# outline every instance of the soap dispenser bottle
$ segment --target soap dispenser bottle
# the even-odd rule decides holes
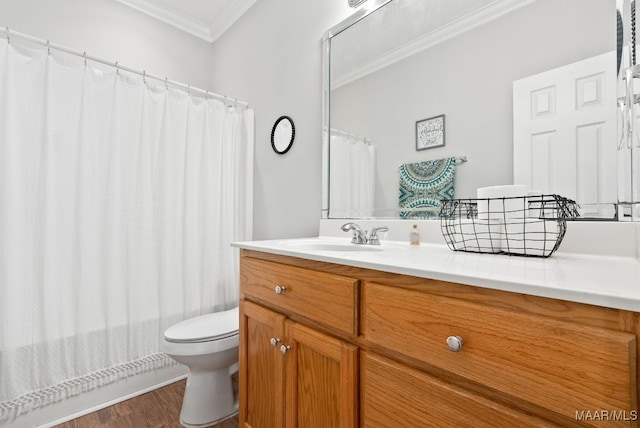
[[[420,234],[418,230],[418,225],[414,224],[412,229],[410,233],[410,245],[420,245]]]

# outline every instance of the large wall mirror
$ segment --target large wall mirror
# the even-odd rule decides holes
[[[625,192],[620,183],[639,179],[626,170],[620,170],[618,101],[620,83],[616,57],[616,11],[625,0],[425,0],[370,0],[357,13],[327,32],[324,43],[323,218],[401,218],[399,203],[400,167],[405,164],[449,158],[468,161],[455,163],[455,198],[475,198],[478,187],[521,183],[546,193],[557,193],[577,201],[591,218],[611,218],[620,193]],[[442,115],[446,118],[446,144],[424,150],[416,150],[416,126],[420,121]],[[568,114],[563,110],[567,105],[576,111]]]

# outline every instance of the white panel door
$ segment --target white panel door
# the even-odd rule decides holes
[[[592,204],[612,204],[617,202],[616,88],[615,65],[615,54],[611,52],[516,81],[513,85],[514,133],[514,183],[527,185],[533,190],[558,194],[575,200],[585,208],[584,214],[610,215],[588,205]]]

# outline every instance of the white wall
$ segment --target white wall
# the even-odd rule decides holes
[[[317,236],[321,211],[321,128],[322,37],[327,30],[354,12],[344,0],[259,0],[237,23],[214,44],[214,59],[212,89],[218,93],[229,94],[247,101],[255,111],[256,121],[254,195],[254,239],[266,239]],[[287,154],[279,156],[271,148],[270,135],[273,124],[280,115],[288,115],[293,119],[296,129],[295,144]]]
[[[209,89],[211,80],[212,50],[211,44],[196,38],[112,0],[0,0],[0,26],[41,38],[107,60],[117,61],[121,64],[160,77],[164,77],[203,89]]]

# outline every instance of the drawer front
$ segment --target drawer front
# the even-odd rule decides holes
[[[376,284],[366,283],[363,292],[363,333],[368,341],[441,368],[513,396],[521,398],[575,420],[577,412],[606,410],[625,411],[635,410],[637,400],[634,388],[636,340],[632,334],[579,325],[410,290]],[[447,341],[448,336],[460,336],[463,341],[461,350],[455,353],[448,348]],[[610,421],[605,421],[608,427],[616,424]],[[594,425],[603,421],[592,421]]]
[[[357,335],[356,311],[359,281],[351,278],[275,263],[243,257],[241,261],[241,292],[245,295],[268,303],[274,306],[294,313],[353,336]],[[276,287],[282,287],[279,295],[276,291]]]
[[[421,427],[437,427],[448,428],[452,427],[495,428],[529,427],[533,428],[557,426],[542,420],[498,404],[475,394],[453,386],[424,373],[404,366],[374,354],[364,351],[361,363],[361,407],[362,426],[374,428]]]

